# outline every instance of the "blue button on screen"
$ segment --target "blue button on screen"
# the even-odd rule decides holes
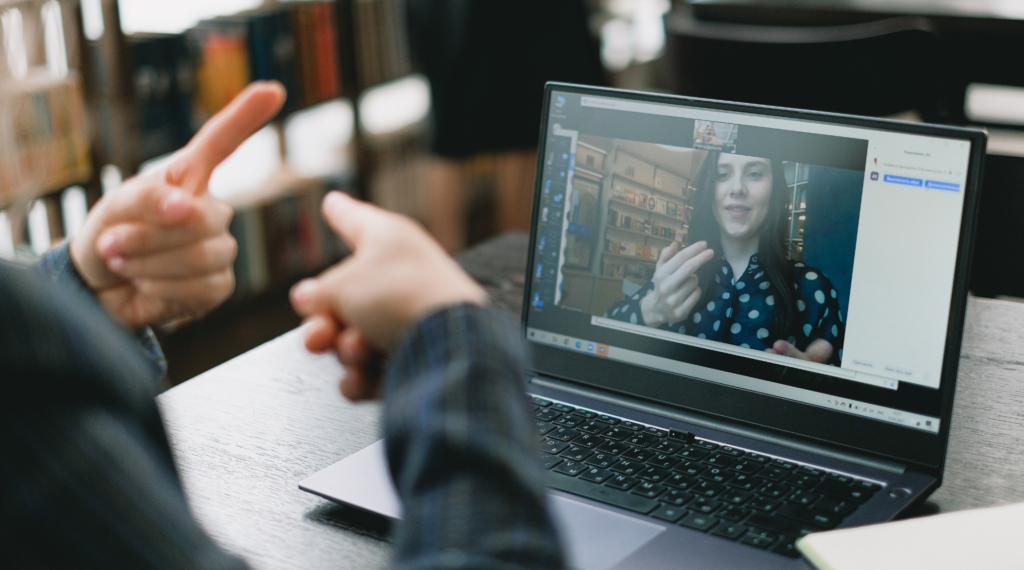
[[[900,184],[920,187],[922,184],[922,180],[920,179],[891,175],[884,175],[884,181],[890,183]]]
[[[958,192],[960,188],[959,184],[928,180],[925,184],[925,188],[944,190]]]

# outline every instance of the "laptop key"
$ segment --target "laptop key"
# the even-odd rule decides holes
[[[749,534],[753,534],[771,542],[773,542],[778,539],[779,533],[769,530],[753,527],[749,528]]]
[[[554,440],[547,440],[542,446],[542,452],[552,455],[557,455],[569,447],[570,444]]]
[[[551,401],[538,397],[532,397],[531,402],[535,405],[542,407],[547,407],[553,404]]]
[[[812,526],[793,520],[771,515],[756,512],[747,519],[746,523],[753,526],[777,532],[781,534],[800,537],[821,530]]]
[[[750,492],[732,489],[728,489],[719,498],[721,500],[734,505],[740,505],[749,500],[752,495]]]
[[[796,491],[786,496],[786,501],[803,506],[807,506],[811,505],[821,497],[819,494],[804,490],[796,490]]]
[[[713,451],[718,449],[719,445],[703,440],[695,440],[692,445],[706,450]]]
[[[841,501],[827,496],[822,498],[812,508],[819,510],[840,515],[845,517],[853,513],[858,508],[858,504],[851,501]]]
[[[723,446],[718,449],[718,453],[729,455],[737,458],[743,456],[745,452],[741,450],[728,446]]]
[[[646,448],[659,442],[658,438],[650,434],[639,432],[630,437],[627,437],[624,441],[629,444],[634,446]]]
[[[592,455],[593,455],[594,451],[576,446],[572,446],[560,454],[560,456],[569,460],[577,462],[581,462]]]
[[[676,453],[676,455],[682,458],[690,460],[699,461],[708,456],[710,452],[702,449],[690,447]]]
[[[610,440],[617,441],[622,441],[627,437],[631,437],[634,432],[621,427],[613,427],[602,434],[602,436]]]
[[[589,420],[577,426],[577,429],[584,432],[592,434],[599,434],[608,428],[609,424],[596,420]]]
[[[770,465],[783,469],[792,471],[796,469],[797,465],[791,462],[785,460],[779,459],[773,459],[770,463]]]
[[[681,462],[681,459],[672,456],[668,454],[658,453],[646,460],[648,465],[662,468],[669,469]]]
[[[621,442],[606,440],[605,442],[597,446],[596,450],[614,455],[618,455],[630,449],[629,446]]]
[[[643,430],[645,434],[646,433],[658,438],[664,438],[668,437],[669,433],[667,430],[660,429],[652,426],[648,426]]]
[[[684,462],[673,467],[672,470],[688,476],[698,476],[709,468],[708,467],[696,461],[684,461]]]
[[[605,453],[596,453],[585,461],[586,464],[601,468],[608,468],[615,464],[618,460],[617,456]]]
[[[631,421],[623,420],[620,425],[625,428],[631,430],[635,431],[639,431],[643,430],[645,426]]]
[[[789,487],[781,483],[772,481],[765,484],[756,490],[756,493],[767,497],[778,498],[791,490]]]
[[[709,469],[700,475],[701,478],[720,483],[724,483],[732,479],[735,475],[731,472],[719,467],[714,467]]]
[[[681,508],[671,505],[663,504],[650,515],[654,517],[671,523],[674,523],[687,513],[686,509]]]
[[[582,423],[584,423],[584,419],[578,416],[574,415],[564,415],[553,421],[556,424],[571,428],[573,428]]]
[[[547,434],[547,437],[563,441],[569,441],[581,434],[578,431],[567,427],[560,427]]]
[[[541,409],[534,413],[534,417],[542,421],[551,421],[563,415],[558,411],[550,409],[541,408]]]
[[[871,498],[874,494],[873,492],[862,488],[855,488],[835,480],[827,478],[820,484],[813,491],[832,496],[845,501],[852,501],[858,503],[862,503]]]
[[[737,522],[748,516],[752,512],[750,509],[734,505],[727,505],[715,515],[720,518],[732,521]]]
[[[756,497],[745,505],[752,509],[763,512],[769,512],[773,511],[783,503],[780,500],[767,497]]]
[[[660,505],[657,501],[628,493],[623,492],[611,485],[613,478],[605,485],[597,485],[577,478],[553,475],[547,481],[549,487],[566,492],[646,515],[656,509]]]
[[[685,491],[677,489],[668,489],[666,493],[659,497],[659,501],[676,506],[681,506],[693,500],[693,495]]]
[[[669,440],[663,440],[656,445],[649,448],[653,451],[671,455],[683,447],[682,443]]]
[[[854,478],[849,476],[839,474],[830,472],[825,477],[830,480],[836,481],[843,484],[849,484],[854,482]]]
[[[551,408],[563,413],[571,413],[575,411],[575,408],[561,403],[552,404]]]
[[[797,558],[801,555],[795,545],[795,538],[787,536],[782,536],[781,540],[771,548],[771,551],[792,558]]]
[[[679,524],[699,531],[706,531],[712,528],[719,522],[717,518],[699,513],[692,512],[683,517],[679,522]]]
[[[564,459],[557,456],[550,455],[546,454],[541,454],[541,464],[544,469],[550,469],[564,461]]]
[[[759,463],[748,460],[742,460],[729,468],[739,473],[749,474],[753,474],[762,469],[763,466]]]
[[[600,421],[612,425],[618,425],[621,421],[620,419],[606,414],[599,414],[596,418]]]
[[[798,472],[787,479],[785,482],[790,485],[803,489],[811,489],[817,484],[821,483],[822,479],[805,473]]]
[[[798,521],[819,527],[823,529],[831,529],[838,525],[842,518],[838,515],[823,512],[792,504],[784,504],[778,508],[777,515],[794,519]]]
[[[867,481],[854,481],[852,484],[853,487],[867,490],[873,492],[880,490],[881,486],[875,483]]]
[[[722,503],[714,499],[706,497],[697,497],[688,507],[690,510],[704,514],[710,514],[719,509],[722,505]]]
[[[740,474],[727,483],[729,486],[737,488],[744,491],[751,491],[757,488],[763,484],[764,480],[758,478],[750,475]]]
[[[686,444],[691,443],[694,439],[694,434],[683,430],[674,429],[670,429],[668,437]]]
[[[767,549],[770,545],[772,541],[769,541],[755,534],[748,533],[739,539],[741,543],[763,549]]]
[[[756,474],[760,477],[774,481],[782,481],[790,476],[790,471],[776,466],[768,466]]]
[[[587,468],[583,463],[570,460],[567,460],[553,468],[553,471],[574,477]]]
[[[736,460],[728,455],[720,454],[714,454],[704,460],[704,463],[717,467],[725,468],[730,466],[736,462]]]
[[[632,489],[632,493],[653,499],[657,497],[666,490],[665,486],[648,481],[644,481]]]
[[[698,479],[679,473],[672,473],[664,482],[664,484],[680,489],[686,489],[696,484]]]
[[[656,455],[654,452],[641,448],[634,447],[626,451],[621,454],[622,458],[641,462],[645,462],[650,458]]]
[[[763,464],[770,462],[771,458],[763,455],[751,452],[748,452],[744,457],[744,459],[752,461]]]
[[[595,448],[606,440],[598,436],[588,433],[584,433],[571,441],[573,445],[590,449]]]
[[[797,470],[798,472],[807,474],[813,477],[821,478],[825,477],[826,473],[822,470],[815,468],[807,466],[800,466]]]
[[[657,467],[648,467],[648,468],[640,472],[637,476],[643,479],[653,482],[660,483],[665,480],[670,476],[670,472],[668,470]]]
[[[628,460],[622,460],[610,468],[613,469],[611,470],[627,475],[635,475],[647,468],[645,464],[636,461]]]
[[[640,480],[630,476],[621,474],[619,475],[615,475],[606,482],[606,485],[624,491],[628,490],[640,483]]]
[[[747,533],[747,528],[744,524],[733,523],[726,523],[718,526],[711,534],[732,540],[734,540]]]
[[[579,478],[583,480],[599,484],[604,482],[612,477],[614,475],[610,470],[594,467],[587,470],[580,474]]]
[[[593,419],[597,417],[597,413],[589,410],[578,409],[573,412],[575,416],[576,415],[588,420]]]
[[[552,424],[547,422],[537,420],[535,423],[536,434],[543,436],[557,427]]]
[[[690,489],[695,494],[707,497],[716,497],[725,487],[721,484],[708,481],[702,481]]]

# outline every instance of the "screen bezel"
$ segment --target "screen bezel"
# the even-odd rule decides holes
[[[983,161],[987,137],[981,131],[792,109],[550,82],[545,86],[529,250],[522,317],[522,337],[525,341],[533,280],[529,278],[529,268],[534,266],[544,167],[552,95],[554,91],[646,102],[810,121],[967,141],[971,143],[960,232],[941,381],[940,429],[938,434],[929,433],[693,378],[634,366],[530,342],[535,373],[651,401],[828,445],[904,462],[940,478],[945,460],[967,302],[968,280]],[[630,377],[628,388],[619,378]]]

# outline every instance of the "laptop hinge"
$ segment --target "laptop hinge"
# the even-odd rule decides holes
[[[781,435],[762,429],[741,425],[662,405],[641,400],[599,389],[580,385],[547,377],[532,376],[530,382],[537,385],[582,396],[599,401],[696,425],[728,433],[852,463],[896,474],[902,474],[907,470],[907,466],[893,461],[875,458],[864,455],[841,450],[791,437]]]

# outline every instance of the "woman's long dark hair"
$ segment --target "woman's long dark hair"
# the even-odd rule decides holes
[[[784,170],[780,161],[771,160],[773,181],[766,218],[761,229],[758,256],[773,288],[776,299],[775,310],[777,329],[775,333],[776,339],[788,336],[793,319],[793,280],[788,261],[788,209],[789,199]],[[712,151],[705,158],[695,181],[694,209],[689,226],[689,242],[706,241],[717,257],[722,254],[721,229],[714,216],[715,190],[720,152]],[[717,264],[709,263],[701,267],[697,273],[702,294],[697,310],[711,301],[714,294],[714,278],[717,272]]]

